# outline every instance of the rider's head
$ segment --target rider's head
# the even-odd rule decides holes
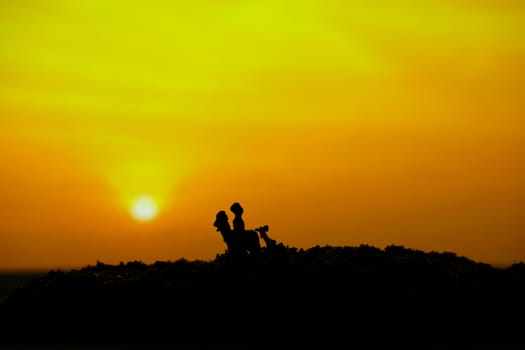
[[[230,208],[230,209],[233,213],[237,215],[241,215],[243,213],[243,209],[241,205],[237,202],[234,202]]]

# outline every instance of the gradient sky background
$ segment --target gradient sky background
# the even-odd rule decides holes
[[[422,250],[450,251],[496,265],[525,260],[525,2],[500,0],[380,1],[293,0],[247,1],[18,1],[0,0],[0,269],[71,268],[102,261],[109,263],[132,260],[212,259],[226,247],[212,225],[216,212],[239,200],[244,207],[247,228],[270,224],[270,236],[289,245],[306,248],[316,245],[400,244]],[[160,205],[160,217],[149,223],[136,222],[129,214],[132,199],[144,193],[152,195]]]

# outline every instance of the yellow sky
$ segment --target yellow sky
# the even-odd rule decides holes
[[[76,267],[102,260],[109,263],[138,259],[147,262],[184,257],[210,259],[226,247],[212,225],[216,212],[239,200],[244,207],[247,227],[270,224],[270,236],[287,244],[305,248],[315,245],[399,244],[423,250],[453,251],[474,259],[502,265],[525,259],[525,4],[521,1],[281,1],[14,1],[0,0],[0,265],[0,269]],[[129,215],[133,199],[144,194],[152,196],[159,205],[160,216],[151,222],[138,222]]]

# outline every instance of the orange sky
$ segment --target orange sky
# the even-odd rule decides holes
[[[17,2],[0,0],[0,261],[0,270],[79,267],[99,260],[109,263],[132,260],[211,259],[226,247],[212,225],[216,212],[239,200],[244,207],[247,227],[269,224],[271,237],[290,245],[307,248],[314,245],[400,244],[422,250],[453,251],[479,261],[502,265],[525,260],[525,3],[518,1],[389,1],[367,2],[290,0],[286,1],[36,1]],[[157,219],[140,223],[129,214],[135,197],[145,194],[153,197],[160,210]]]

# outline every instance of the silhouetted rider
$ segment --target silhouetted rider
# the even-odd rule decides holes
[[[261,248],[258,234],[253,230],[246,230],[244,220],[242,219],[242,215],[244,211],[241,205],[237,201],[231,205],[230,209],[234,214],[235,216],[233,220],[233,236],[239,238],[243,245],[248,251],[251,254],[258,254]]]
[[[235,216],[233,220],[233,231],[237,234],[239,234],[244,233],[245,229],[245,224],[242,218],[242,215],[244,211],[241,205],[237,202],[236,202],[231,205],[230,209],[235,215]]]

